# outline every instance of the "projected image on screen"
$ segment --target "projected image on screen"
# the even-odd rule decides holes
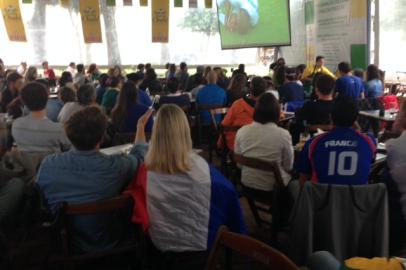
[[[290,25],[289,0],[217,0],[218,14],[222,47],[224,49],[251,47],[265,47],[283,45],[290,45]]]

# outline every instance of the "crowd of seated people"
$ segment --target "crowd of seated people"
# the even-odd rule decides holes
[[[357,123],[363,99],[382,99],[384,91],[378,67],[372,65],[367,68],[366,81],[354,75],[350,63],[339,63],[337,77],[326,68],[324,57],[318,56],[314,65],[291,68],[280,58],[273,67],[272,74],[266,77],[248,76],[243,64],[228,78],[221,67],[198,67],[195,74],[189,76],[187,64],[183,62],[178,66],[169,63],[164,79],[160,79],[150,64],[139,64],[136,71],[125,74],[118,65],[101,74],[95,64],[86,69],[84,65],[72,63],[58,77],[44,60],[44,78],[40,79],[36,69],[22,65],[19,73],[0,69],[1,93],[1,111],[13,116],[10,133],[12,143],[7,145],[8,149],[28,153],[42,153],[35,182],[51,210],[51,214],[55,214],[59,204],[63,202],[75,204],[105,200],[119,195],[134,181],[144,181],[147,219],[143,221],[153,245],[161,252],[208,251],[212,247],[218,227],[225,224],[234,232],[246,234],[247,230],[236,187],[220,172],[194,151],[193,146],[202,146],[191,140],[192,128],[187,116],[195,113],[203,126],[211,127],[212,119],[208,107],[228,107],[226,116],[217,115],[215,121],[225,127],[237,127],[234,131],[225,131],[225,138],[217,138],[219,151],[225,147],[235,153],[277,163],[285,187],[292,182],[302,185],[306,182],[346,185],[365,185],[369,183],[370,168],[376,158],[377,140],[365,130],[359,130]],[[107,216],[83,216],[74,219],[75,235],[75,249],[85,252],[109,250],[125,237],[117,228],[117,221]],[[387,142],[387,169],[398,189],[404,218],[406,214],[403,174],[406,170],[405,132],[406,106],[404,102],[393,128],[400,137]],[[24,197],[23,189],[33,184],[17,178],[4,179],[3,174],[0,178],[0,229],[21,212],[19,203]],[[240,183],[244,189],[261,196],[268,196],[275,181],[272,173],[242,166]],[[109,145],[108,134],[112,129],[114,133],[130,133],[134,135],[133,147],[126,154],[106,155],[100,151],[103,146]],[[285,102],[301,102],[294,110],[295,119],[286,128],[278,124],[284,116]],[[309,126],[329,126],[327,131],[320,135],[313,134],[303,145],[298,143]],[[52,84],[54,80],[57,91],[51,93]],[[147,142],[145,133],[151,133],[151,141]],[[2,211],[2,204],[10,205]]]

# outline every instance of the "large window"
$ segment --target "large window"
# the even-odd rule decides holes
[[[15,65],[24,60],[31,64],[37,65],[46,59],[53,65],[66,65],[71,61],[87,63],[95,62],[101,65],[114,64],[132,65],[141,62],[150,62],[154,64],[164,64],[168,62],[176,62],[185,61],[191,64],[236,64],[242,62],[249,64],[257,63],[259,58],[258,49],[228,50],[222,52],[221,48],[217,22],[216,7],[213,3],[213,9],[204,9],[204,0],[199,0],[199,9],[188,9],[188,0],[184,0],[184,8],[175,8],[171,0],[170,21],[170,39],[168,44],[151,43],[151,14],[150,7],[139,7],[139,0],[133,0],[134,6],[123,6],[122,0],[116,0],[116,7],[106,7],[105,0],[100,0],[103,43],[99,44],[84,44],[80,16],[78,12],[78,0],[71,0],[72,5],[69,9],[61,7],[58,0],[33,0],[33,4],[20,4],[28,41],[27,43],[9,42],[2,20],[0,18],[0,57],[9,65]]]
[[[400,72],[406,72],[406,55],[405,51],[406,45],[406,8],[405,1],[401,0],[389,0],[391,1],[381,0],[380,3],[380,57],[379,56],[380,67],[388,73],[395,74],[397,71],[400,78],[405,76]]]

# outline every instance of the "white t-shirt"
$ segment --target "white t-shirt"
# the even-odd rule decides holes
[[[241,154],[247,157],[255,158],[270,162],[273,161],[278,164],[285,185],[287,185],[291,178],[289,172],[293,167],[294,154],[291,137],[288,131],[279,127],[273,123],[262,124],[255,122],[252,123],[243,127],[238,131],[236,136],[235,151],[237,154]],[[243,184],[250,188],[268,191],[273,190],[275,179],[273,173],[246,167],[243,166],[241,179]]]

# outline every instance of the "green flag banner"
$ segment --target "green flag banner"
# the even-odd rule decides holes
[[[22,0],[22,3],[25,4],[31,4],[32,2],[32,0]]]
[[[174,6],[177,7],[183,7],[183,0],[174,0]]]
[[[140,0],[140,6],[148,6],[148,0]]]
[[[115,6],[116,5],[116,1],[114,0],[106,0],[106,5],[109,6]]]

